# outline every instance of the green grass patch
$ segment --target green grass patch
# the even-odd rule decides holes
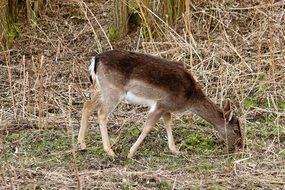
[[[215,185],[211,185],[213,186],[209,189],[214,190],[223,190],[227,189],[217,184],[213,184]]]
[[[89,131],[86,136],[86,142],[87,148],[84,152],[76,150],[76,163],[79,170],[92,169],[100,170],[105,168],[114,167],[123,167],[129,170],[143,170],[148,169],[186,172],[200,175],[203,174],[207,175],[214,171],[222,171],[226,168],[231,168],[235,160],[240,159],[239,155],[227,155],[224,147],[219,144],[211,137],[194,130],[187,126],[174,128],[174,138],[176,141],[176,146],[180,148],[180,153],[177,157],[171,154],[168,147],[166,133],[164,129],[160,126],[151,131],[139,148],[134,159],[126,159],[130,148],[140,135],[141,128],[134,123],[130,125],[122,128],[121,131],[109,128],[109,132],[112,144],[116,157],[112,158],[108,157],[103,149],[100,131]],[[4,146],[5,150],[1,152],[0,157],[1,164],[10,164],[16,167],[27,168],[62,169],[73,169],[74,165],[74,161],[72,155],[72,138],[69,134],[51,126],[44,130],[31,129],[16,131],[6,136]],[[271,143],[273,139],[278,137],[279,142],[275,141],[276,144],[280,143],[280,149],[275,149],[279,159],[284,158],[284,151],[281,151],[285,138],[283,128],[273,127],[265,127],[262,123],[260,128],[251,128],[247,131],[248,147],[260,152]],[[120,181],[120,189],[131,189],[133,186],[132,182],[126,181]],[[168,189],[169,182],[161,180],[156,187],[162,189]],[[19,153],[15,153],[15,146],[19,148]],[[77,134],[77,130],[74,137],[76,144]]]
[[[109,39],[113,41],[119,39],[119,33],[117,29],[114,25],[113,25],[109,27],[108,31],[108,35]]]
[[[131,186],[129,182],[130,181],[128,181],[125,179],[123,179],[120,185],[120,187],[122,190],[126,190],[130,189],[130,185]]]
[[[8,47],[12,44],[14,40],[19,34],[20,30],[15,24],[13,21],[9,21],[8,24],[8,33],[7,31],[8,44],[7,42]]]
[[[255,100],[252,98],[247,98],[243,101],[243,105],[245,109],[252,109],[256,107],[257,105],[256,100]]]
[[[200,134],[190,134],[186,139],[182,141],[181,145],[181,149],[183,150],[199,152],[206,155],[209,154],[213,153],[213,149],[216,149],[217,147],[217,146],[213,139],[211,139],[207,137],[205,137]]]

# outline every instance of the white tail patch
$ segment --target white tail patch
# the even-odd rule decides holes
[[[89,68],[90,75],[93,81],[95,81],[96,76],[95,71],[95,59],[94,55],[91,59],[91,62]]]

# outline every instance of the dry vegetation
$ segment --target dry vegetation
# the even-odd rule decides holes
[[[19,35],[11,49],[2,51],[0,57],[0,189],[172,189],[285,189],[285,183],[285,45],[285,4],[282,0],[274,3],[263,1],[208,1],[191,0],[190,9],[178,21],[173,30],[146,9],[142,4],[138,5],[142,19],[142,27],[120,40],[110,41],[113,37],[109,27],[112,22],[113,1],[69,1],[51,0],[41,18],[35,23],[19,23]],[[219,104],[226,98],[231,98],[236,110],[242,121],[244,134],[247,146],[242,152],[228,153],[216,136],[212,127],[197,117],[187,114],[175,116],[174,136],[182,154],[175,157],[170,154],[167,147],[165,132],[160,124],[145,140],[134,160],[126,159],[127,151],[138,136],[146,114],[146,108],[120,105],[112,115],[109,128],[113,149],[119,156],[113,160],[104,155],[95,115],[92,119],[87,141],[88,150],[84,152],[76,151],[76,138],[79,127],[80,113],[83,101],[90,96],[88,74],[87,70],[90,56],[112,48],[121,48],[149,53],[175,60],[180,60],[186,63],[196,77],[202,84],[206,93]],[[152,36],[147,29],[150,19],[156,36]],[[148,19],[143,18],[148,14]]]

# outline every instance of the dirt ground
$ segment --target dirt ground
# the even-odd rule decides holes
[[[281,2],[270,3],[254,1],[242,1],[237,3],[231,1],[215,2],[193,1],[191,5],[192,15],[191,36],[186,29],[183,18],[180,18],[173,30],[164,26],[158,39],[152,40],[142,34],[143,29],[138,28],[124,38],[111,40],[110,32],[113,21],[113,0],[81,1],[70,1],[50,0],[38,21],[29,23],[23,22],[17,24],[19,32],[12,47],[8,50],[2,51],[0,57],[0,189],[210,189],[214,190],[225,189],[285,189],[285,69],[284,62],[285,23],[284,11],[285,3]],[[77,136],[83,102],[90,97],[88,68],[90,57],[98,52],[118,48],[149,53],[170,59],[183,61],[202,85],[206,94],[220,105],[225,98],[231,98],[237,113],[241,118],[244,138],[248,146],[239,152],[229,153],[224,146],[211,125],[191,113],[177,114],[174,118],[174,137],[181,154],[175,156],[168,151],[166,133],[161,120],[157,126],[144,141],[134,159],[127,159],[128,150],[140,134],[147,112],[145,107],[122,104],[110,115],[109,130],[112,147],[117,156],[111,159],[104,153],[96,115],[90,119],[90,126],[86,141],[88,146],[86,151],[77,151]]]

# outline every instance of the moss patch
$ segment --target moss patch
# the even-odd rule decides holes
[[[8,25],[7,40],[7,46],[9,47],[13,42],[15,38],[19,35],[20,29],[16,26],[14,22],[10,21],[9,20]]]
[[[202,153],[203,154],[208,154],[212,152],[212,150],[216,148],[216,145],[213,139],[208,138],[203,136],[199,134],[193,134],[189,136],[184,140],[183,140],[181,144],[181,148],[182,150],[193,151],[197,151]]]
[[[113,25],[109,27],[108,32],[108,36],[110,40],[115,40],[119,39],[119,33],[115,26]]]

